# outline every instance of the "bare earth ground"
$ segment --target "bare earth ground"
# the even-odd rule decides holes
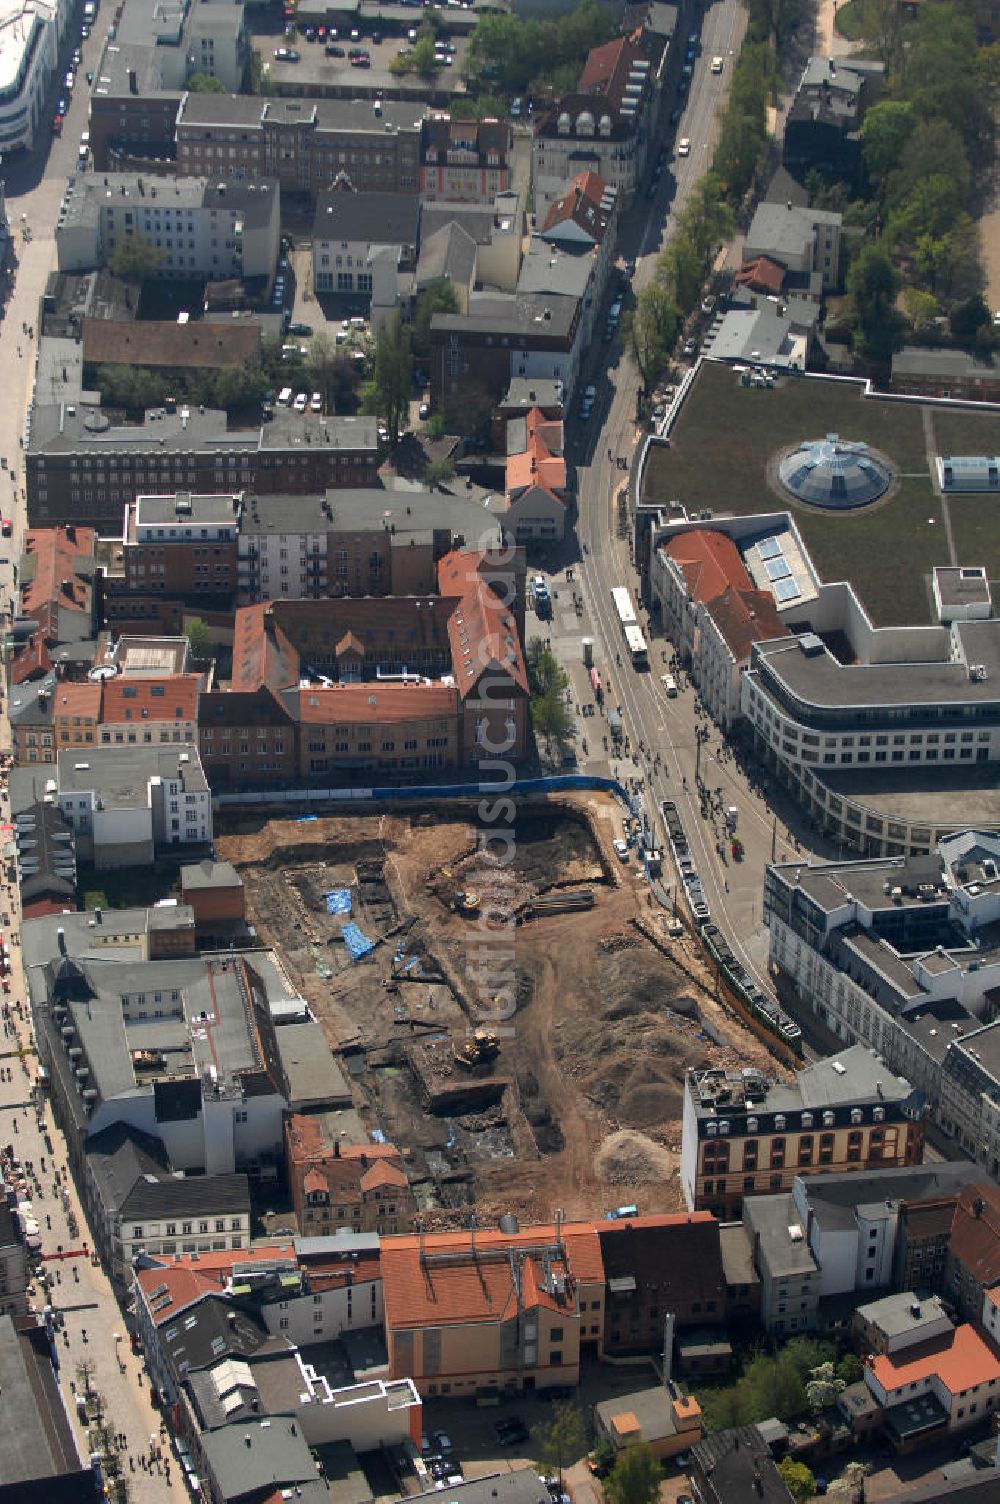
[[[346,1066],[365,1128],[379,1127],[404,1150],[425,1226],[443,1226],[466,1220],[473,1205],[489,1221],[508,1209],[527,1219],[547,1217],[559,1206],[571,1217],[634,1202],[645,1212],[679,1209],[680,1120],[684,1074],[689,1065],[761,1066],[774,1075],[783,1073],[764,1046],[711,996],[709,977],[691,940],[669,940],[634,869],[622,868],[609,851],[618,813],[603,795],[535,802],[519,806],[513,862],[501,872],[478,855],[475,811],[450,804],[431,811],[294,821],[228,817],[216,838],[220,857],[235,862],[247,886],[249,915],[263,941],[278,948],[293,982],[308,1000]],[[472,979],[482,949],[508,969],[517,1006],[494,1065],[471,1074],[454,1063],[453,1045],[465,1042],[481,1001]],[[328,916],[323,894],[340,886],[351,888],[353,919],[377,945],[371,956],[353,964],[341,940],[342,916]],[[583,887],[596,894],[593,909],[511,924],[526,898]],[[480,918],[463,918],[450,907],[455,890],[482,894]]]

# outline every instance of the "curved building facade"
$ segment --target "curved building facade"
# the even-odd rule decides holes
[[[0,153],[31,148],[45,122],[46,98],[58,61],[59,46],[70,8],[67,0],[5,0],[0,9]]]

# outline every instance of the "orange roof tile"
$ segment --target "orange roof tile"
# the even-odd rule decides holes
[[[966,1186],[959,1196],[953,1219],[950,1241],[950,1251],[953,1257],[961,1262],[976,1281],[983,1286],[994,1284],[1000,1279],[1000,1187],[985,1184]]]
[[[771,592],[764,590],[739,590],[729,587],[708,604],[706,608],[729,647],[737,664],[749,661],[751,645],[755,642],[768,641],[790,634],[779,616]]]
[[[54,527],[28,530],[24,537],[23,556],[33,557],[33,573],[21,585],[21,613],[38,621],[45,635],[51,640],[57,640],[57,610],[61,608],[78,611],[90,610],[92,587],[76,576],[76,562],[81,556],[93,558],[97,534],[93,529],[80,527]]]
[[[433,685],[389,683],[383,681],[342,684],[325,687],[313,686],[300,692],[298,699],[300,720],[303,724],[326,725],[360,721],[382,724],[407,722],[421,717],[436,718],[453,717],[456,713],[458,693],[455,688],[438,684]]]
[[[452,550],[438,562],[438,581],[442,596],[460,597],[448,620],[453,669],[459,693],[463,700],[476,691],[483,676],[491,671],[505,673],[519,690],[528,693],[527,674],[516,624],[509,609],[484,579],[481,571],[489,556],[484,550]]]
[[[14,659],[11,666],[11,681],[14,685],[42,677],[53,669],[52,660],[42,632],[35,632]]]
[[[170,1256],[163,1256],[163,1262],[137,1272],[137,1279],[148,1303],[154,1290],[165,1284],[171,1300],[162,1304],[157,1299],[157,1308],[152,1314],[155,1325],[161,1325],[180,1310],[208,1294],[217,1294],[223,1290],[235,1264],[262,1261],[295,1259],[294,1243],[258,1245],[248,1248],[186,1255],[176,1264]]]
[[[201,677],[196,674],[175,674],[156,677],[121,676],[105,681],[102,721],[108,725],[129,721],[197,721]]]
[[[1000,1350],[973,1326],[966,1324],[955,1329],[948,1337],[923,1347],[908,1359],[877,1355],[870,1364],[874,1377],[888,1393],[894,1393],[917,1381],[937,1376],[952,1395],[1000,1377]]]
[[[753,584],[737,547],[731,538],[719,531],[697,528],[679,535],[665,545],[665,553],[682,567],[692,597],[703,604],[713,600],[730,587],[739,590],[753,590]]]
[[[275,620],[273,602],[264,602],[237,610],[234,625],[231,686],[234,691],[255,689],[265,685],[279,690],[297,683],[300,671],[300,655]]]
[[[373,1190],[381,1185],[405,1188],[409,1185],[405,1172],[400,1168],[384,1161],[378,1161],[365,1170],[360,1179],[360,1187],[362,1192],[367,1192]]]
[[[526,416],[526,445],[524,451],[508,456],[506,468],[506,489],[508,496],[537,484],[554,495],[566,490],[566,463],[562,452],[563,432],[562,422],[547,419],[537,407],[531,409]]]
[[[100,683],[80,682],[61,682],[54,695],[54,714],[57,720],[63,718],[76,717],[96,723],[100,719],[101,705],[101,687]]]
[[[512,1235],[496,1231],[476,1231],[474,1254],[470,1232],[391,1236],[382,1240],[381,1253],[387,1326],[398,1328],[502,1320],[518,1307],[511,1261],[503,1255],[556,1242],[554,1225],[527,1227]],[[591,1224],[571,1224],[561,1229],[565,1260],[552,1259],[554,1273],[569,1275],[576,1284],[602,1282],[603,1268],[596,1231]],[[572,1308],[546,1292],[541,1261],[533,1254],[524,1253],[521,1276],[522,1304],[527,1308],[542,1306],[562,1312]],[[452,1255],[447,1263],[435,1263],[434,1254]]]

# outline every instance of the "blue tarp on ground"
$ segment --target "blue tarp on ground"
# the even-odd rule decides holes
[[[350,923],[344,926],[342,932],[345,945],[355,961],[374,950],[375,942],[369,939],[364,935],[356,924]]]
[[[337,889],[329,892],[325,895],[327,911],[330,915],[341,913],[350,914],[352,909],[351,895],[349,889]]]

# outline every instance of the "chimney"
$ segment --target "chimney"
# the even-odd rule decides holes
[[[339,1139],[336,1139],[334,1143],[334,1158],[338,1159],[341,1157],[341,1153]]]
[[[128,76],[129,90],[131,95],[138,96],[138,92],[137,75],[135,69],[129,69]]]
[[[786,201],[786,207],[788,211],[791,211],[793,206],[790,199]]]
[[[972,1212],[975,1218],[981,1218],[985,1209],[985,1202],[981,1196],[976,1196],[972,1203]]]

